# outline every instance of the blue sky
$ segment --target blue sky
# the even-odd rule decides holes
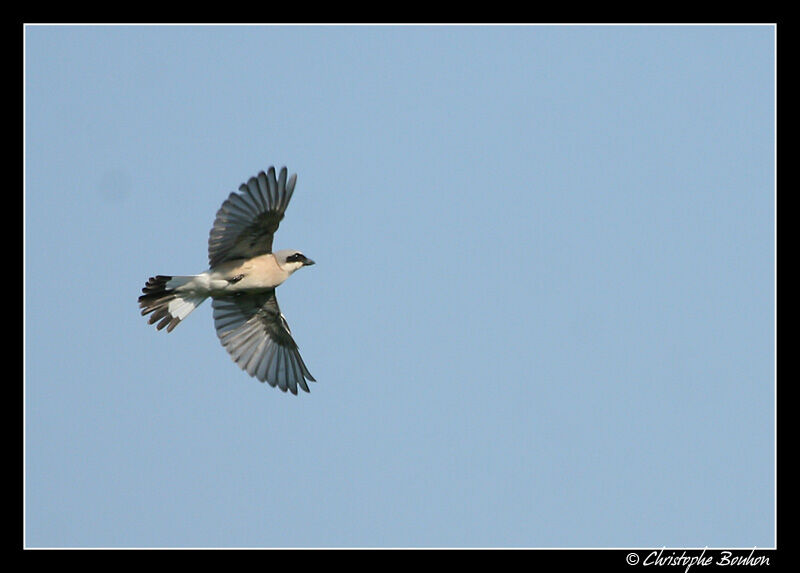
[[[775,281],[774,28],[770,26],[28,26],[25,33],[25,539],[28,547],[767,547],[775,545]],[[208,232],[222,200],[250,176],[273,164],[299,174],[295,194],[275,240],[275,248],[298,248],[318,262],[277,289],[278,300],[316,382],[308,394],[292,397],[250,378],[233,363],[216,337],[208,302],[168,335],[147,325],[135,301],[152,274],[192,274],[206,270]]]

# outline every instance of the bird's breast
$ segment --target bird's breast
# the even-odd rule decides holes
[[[272,254],[267,254],[245,260],[228,261],[213,269],[215,277],[227,281],[224,291],[229,293],[240,292],[256,292],[279,286],[288,278],[288,273],[281,268]]]

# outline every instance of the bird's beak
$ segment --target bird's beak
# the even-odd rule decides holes
[[[315,264],[315,261],[307,258],[306,259],[304,262],[303,266],[310,266]]]

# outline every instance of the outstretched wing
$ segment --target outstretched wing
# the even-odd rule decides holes
[[[298,386],[305,391],[310,392],[305,380],[315,381],[300,356],[297,345],[292,337],[287,321],[280,311],[274,290],[255,294],[243,293],[228,297],[215,298],[212,304],[216,331],[221,342],[236,363],[249,374],[261,381],[296,394]]]
[[[296,173],[287,179],[287,169],[283,166],[277,179],[274,167],[270,167],[266,173],[263,171],[240,186],[238,192],[232,192],[219,209],[209,236],[209,266],[213,267],[227,260],[239,258],[247,258],[272,252],[273,236],[283,218],[296,183]]]

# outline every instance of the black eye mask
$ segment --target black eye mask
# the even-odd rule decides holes
[[[293,254],[288,256],[286,259],[287,262],[305,262],[306,258],[303,254],[299,253],[295,253]]]

